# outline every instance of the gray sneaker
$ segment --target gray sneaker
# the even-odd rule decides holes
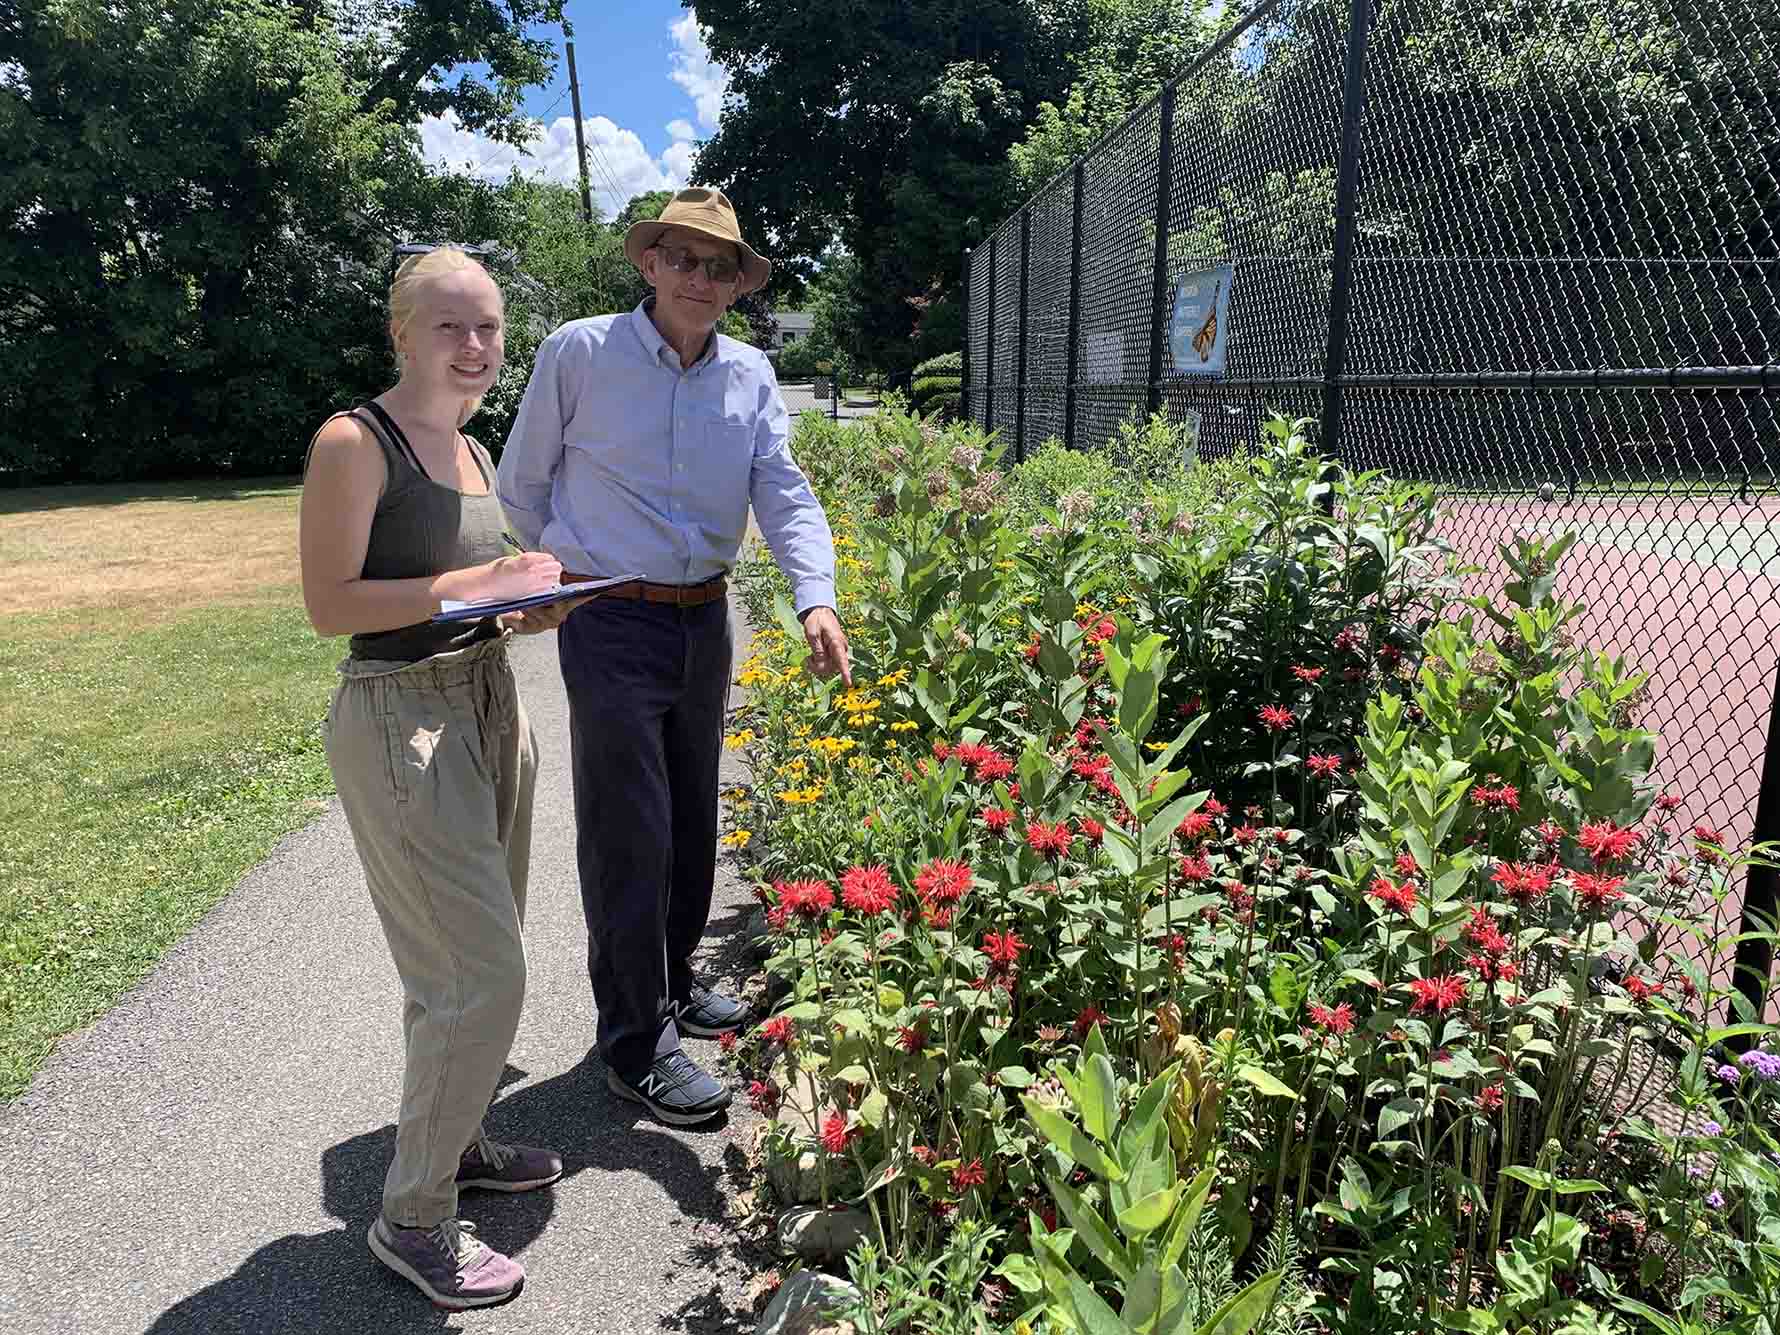
[[[533,1190],[553,1183],[563,1175],[564,1167],[561,1157],[552,1151],[535,1147],[506,1144],[480,1136],[463,1152],[455,1181],[459,1188],[479,1188],[512,1193]]]
[[[524,1282],[524,1269],[516,1262],[488,1247],[474,1236],[474,1228],[468,1221],[449,1219],[432,1228],[405,1228],[391,1225],[379,1215],[366,1236],[370,1251],[387,1267],[415,1284],[437,1307],[452,1311],[500,1304],[518,1293]]]
[[[720,1082],[697,1066],[683,1051],[678,1049],[658,1059],[632,1079],[608,1067],[607,1086],[620,1097],[643,1104],[660,1120],[673,1125],[690,1126],[708,1121],[722,1113],[731,1104],[731,1093]]]

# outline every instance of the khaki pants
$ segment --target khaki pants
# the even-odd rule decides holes
[[[384,1214],[393,1225],[428,1228],[456,1213],[459,1156],[480,1132],[482,1118],[495,1092],[520,1018],[527,970],[522,935],[536,760],[535,740],[521,705],[502,637],[410,664],[347,659],[331,704],[326,735],[329,763],[404,991],[405,1077],[394,1158],[385,1183]]]

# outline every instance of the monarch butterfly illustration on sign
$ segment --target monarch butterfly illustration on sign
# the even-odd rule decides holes
[[[1233,279],[1233,265],[1223,264],[1207,270],[1180,275],[1176,282],[1175,297],[1169,331],[1173,373],[1179,375],[1222,376],[1225,372],[1229,325],[1228,307]]]

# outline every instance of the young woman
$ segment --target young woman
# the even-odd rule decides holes
[[[561,572],[554,557],[509,549],[490,458],[461,428],[495,380],[503,358],[503,300],[490,276],[463,251],[442,247],[402,263],[389,294],[390,333],[400,364],[399,383],[367,404],[328,419],[311,446],[299,515],[303,593],[309,617],[320,634],[352,636],[325,729],[330,765],[403,988],[406,1065],[395,1153],[368,1245],[378,1258],[445,1309],[485,1306],[510,1298],[524,1282],[521,1266],[477,1240],[471,1225],[456,1218],[460,1187],[524,1191],[556,1181],[563,1165],[553,1152],[491,1142],[481,1127],[516,1032],[527,973],[522,938],[536,749],[507,658],[508,635],[551,629],[578,603],[444,626],[429,622],[443,600],[512,597],[548,589]]]

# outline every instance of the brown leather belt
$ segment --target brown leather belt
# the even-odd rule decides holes
[[[676,585],[634,581],[608,587],[590,595],[594,598],[610,598],[629,599],[680,606],[700,606],[724,597],[728,591],[726,578],[719,578],[692,585]],[[564,585],[591,580],[592,576],[563,571],[558,582]]]

